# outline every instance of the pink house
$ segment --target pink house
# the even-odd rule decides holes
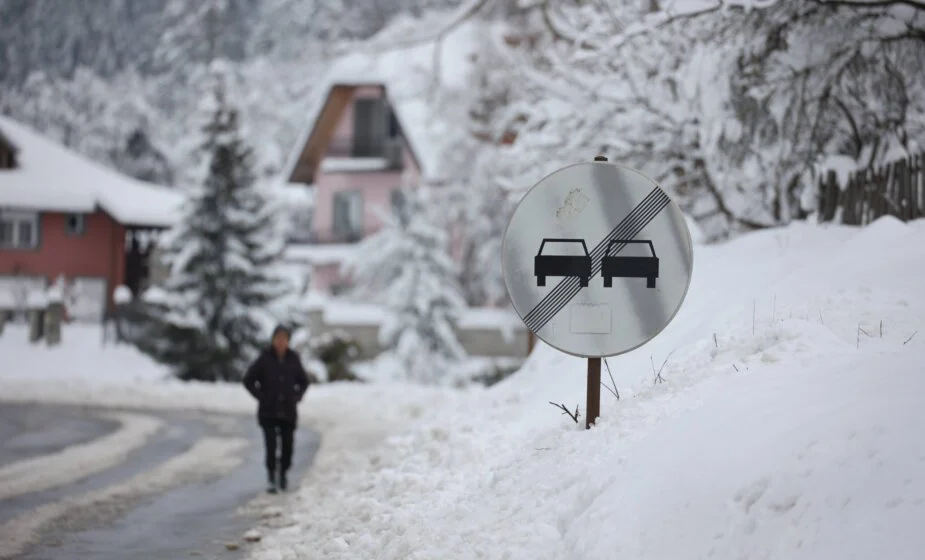
[[[402,203],[401,189],[418,186],[422,176],[422,164],[407,134],[402,118],[390,100],[384,83],[335,83],[328,88],[311,124],[300,140],[285,172],[290,188],[313,188],[313,213],[299,245],[290,249],[291,257],[312,264],[312,289],[336,294],[350,283],[340,272],[340,263],[357,242],[382,228],[385,216],[395,211]]]

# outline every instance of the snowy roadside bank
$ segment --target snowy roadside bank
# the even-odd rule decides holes
[[[350,559],[508,558],[513,559],[738,557],[833,558],[917,558],[925,540],[913,527],[925,520],[925,482],[918,476],[925,450],[913,427],[924,421],[925,338],[915,334],[925,317],[925,300],[916,287],[925,276],[925,256],[920,229],[886,219],[866,229],[816,228],[803,224],[749,235],[720,247],[698,247],[692,291],[679,316],[660,337],[638,351],[609,361],[621,395],[620,401],[603,391],[602,418],[594,430],[584,431],[554,409],[547,401],[584,405],[584,362],[540,346],[517,374],[491,389],[460,393],[410,392],[384,387],[378,400],[405,403],[389,411],[393,432],[360,427],[381,417],[375,414],[352,417],[352,431],[371,435],[362,445],[353,445],[345,425],[344,438],[324,449],[315,468],[292,500],[286,527],[269,532],[252,556],[257,559],[323,558]],[[663,383],[653,384],[653,373],[664,361]]]

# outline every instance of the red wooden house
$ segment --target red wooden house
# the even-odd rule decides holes
[[[107,168],[45,138],[21,124],[0,116],[0,295],[16,301],[30,291],[42,289],[62,276],[70,287],[69,315],[78,320],[99,320],[112,305],[112,296],[116,286],[127,285],[136,295],[147,282],[147,259],[156,233],[172,225],[178,215],[183,196],[178,191],[140,181]]]

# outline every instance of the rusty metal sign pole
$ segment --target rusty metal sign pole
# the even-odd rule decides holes
[[[590,429],[591,426],[600,415],[601,358],[587,358],[587,391],[586,414],[586,429]]]
[[[587,376],[586,399],[586,429],[590,429],[600,415],[600,398],[601,376],[601,357],[589,357],[587,360]],[[594,161],[604,162],[608,161],[607,157],[599,155],[594,158]]]

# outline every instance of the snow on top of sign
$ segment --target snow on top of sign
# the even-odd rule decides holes
[[[77,154],[69,149],[43,137],[35,131],[4,116],[0,116],[0,128],[19,148],[17,169],[0,171],[0,206],[48,211],[89,213],[101,208],[122,224],[168,227],[176,221],[183,198],[180,193],[169,188],[144,182],[122,174]]]
[[[358,85],[381,84],[386,87],[388,98],[400,122],[407,141],[418,158],[424,180],[440,180],[443,173],[441,163],[444,138],[448,137],[450,126],[435,109],[431,95],[436,79],[442,84],[454,86],[463,84],[471,69],[468,57],[476,48],[478,22],[471,22],[458,26],[444,38],[440,51],[439,76],[434,76],[434,43],[428,42],[401,49],[394,45],[407,37],[392,37],[405,24],[404,20],[396,20],[368,45],[358,47],[357,51],[336,59],[310,100],[303,129],[300,133],[284,168],[284,175],[290,176],[310,136],[331,89],[336,85]],[[376,44],[382,44],[382,49],[376,48]]]

